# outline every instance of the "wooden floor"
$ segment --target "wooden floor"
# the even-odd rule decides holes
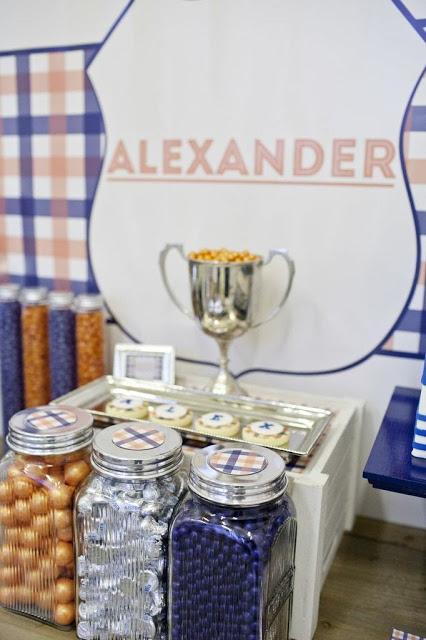
[[[393,627],[426,637],[426,531],[387,524],[372,519],[358,518],[354,531],[344,537],[322,592],[319,621],[314,640],[388,640]],[[75,632],[64,633],[21,616],[0,610],[0,640],[75,640]]]
[[[388,640],[392,627],[426,637],[426,530],[412,529],[365,518],[358,518],[354,530],[345,535],[323,589],[321,598],[319,621],[314,640]]]

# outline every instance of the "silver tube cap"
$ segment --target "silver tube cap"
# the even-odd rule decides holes
[[[73,305],[74,295],[71,291],[51,291],[48,295],[49,306],[54,309],[65,309],[69,308]]]
[[[23,410],[11,417],[9,424],[9,432],[6,439],[9,447],[15,452],[32,455],[50,455],[70,453],[90,445],[93,437],[93,417],[89,412],[72,406],[64,405],[58,405],[52,406],[48,405]]]
[[[21,303],[25,305],[36,305],[47,304],[47,296],[48,292],[46,287],[27,287],[22,289],[21,294]]]
[[[103,300],[101,294],[91,294],[87,293],[85,294],[79,294],[76,298],[75,303],[76,311],[81,313],[95,311],[103,309]]]
[[[103,475],[110,477],[129,480],[148,479],[168,475],[179,469],[183,462],[182,439],[179,433],[172,429],[145,421],[143,422],[125,422],[111,426],[97,433],[93,441],[92,462],[93,468]]]
[[[0,285],[0,302],[7,302],[16,301],[19,299],[20,291],[20,285],[13,283],[5,283]]]
[[[189,488],[200,497],[217,504],[241,507],[253,507],[275,500],[285,493],[288,481],[285,472],[285,464],[281,456],[269,449],[254,445],[246,444],[240,446],[229,443],[224,443],[210,446],[195,453],[192,459],[189,478]]]

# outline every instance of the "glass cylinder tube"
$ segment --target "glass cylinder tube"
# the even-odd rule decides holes
[[[0,285],[0,349],[2,402],[3,434],[7,433],[8,423],[12,415],[23,409],[23,385],[21,329],[21,306],[19,302],[19,286],[11,283]]]
[[[74,295],[70,292],[66,292],[58,291],[49,293],[49,350],[50,372],[51,398],[56,398],[74,389],[76,385],[75,337],[75,315],[72,307]]]
[[[22,309],[21,321],[22,327],[23,362],[24,394],[24,401],[26,408],[49,403],[50,397],[48,339],[48,321],[47,290],[43,287],[29,287],[23,289],[21,297]]]
[[[77,365],[77,382],[79,386],[83,385],[91,381],[104,375],[104,321],[101,296],[97,294],[80,294],[76,300],[76,343]]]

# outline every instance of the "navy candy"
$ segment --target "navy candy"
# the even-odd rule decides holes
[[[274,590],[283,576],[292,573],[294,560],[295,530],[294,510],[290,499],[286,495],[273,503],[253,508],[237,508],[214,505],[192,494],[181,505],[171,529],[170,611],[171,628],[170,636],[172,640],[265,640],[269,623],[266,608],[273,594],[268,592],[272,563],[276,564],[277,552],[283,565],[283,574],[278,577]],[[280,638],[284,640],[288,637],[288,623],[287,610],[284,606],[281,613],[282,631]]]
[[[75,388],[76,380],[75,349],[75,323],[74,312],[70,309],[51,309],[49,313],[49,349],[51,380],[51,397],[55,398],[64,394]]]
[[[76,357],[75,334],[75,315],[72,308],[73,296],[72,292],[64,292],[56,291],[49,294],[49,314],[48,318],[49,330],[49,353],[51,397],[56,398],[74,389],[76,385]]]

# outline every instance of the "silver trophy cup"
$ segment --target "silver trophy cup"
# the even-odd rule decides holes
[[[189,259],[185,255],[182,244],[167,244],[160,254],[159,261],[163,282],[171,299],[184,314],[198,322],[205,333],[217,341],[220,351],[219,373],[209,388],[213,392],[219,394],[246,394],[228,370],[228,353],[230,341],[244,334],[248,329],[257,327],[275,317],[285,303],[290,292],[295,272],[294,262],[289,256],[286,249],[272,249],[264,262],[262,258],[254,261],[230,263]],[[286,261],[288,268],[288,281],[283,295],[278,305],[263,320],[258,320],[253,316],[258,303],[261,284],[261,268],[268,265],[275,256],[280,256]],[[166,261],[169,251],[176,249],[188,264],[193,311],[186,309],[177,298],[169,282],[166,269]]]

